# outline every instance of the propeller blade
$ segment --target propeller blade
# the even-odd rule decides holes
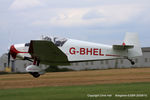
[[[10,52],[8,52],[8,68],[10,65]]]

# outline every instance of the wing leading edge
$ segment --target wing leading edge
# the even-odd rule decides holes
[[[43,64],[54,65],[67,65],[69,64],[67,56],[56,46],[53,42],[44,40],[31,40],[29,50],[30,55],[31,53],[32,58],[36,58],[41,61],[39,62]]]

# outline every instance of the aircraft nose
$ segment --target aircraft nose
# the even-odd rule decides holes
[[[18,52],[17,51],[14,45],[11,45],[10,50],[10,54],[14,60],[16,57]]]

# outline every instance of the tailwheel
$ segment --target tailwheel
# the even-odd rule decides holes
[[[133,61],[130,62],[132,63],[130,64],[135,65],[135,62]]]
[[[38,72],[29,72],[34,78],[38,78],[40,75]]]
[[[127,58],[133,66],[134,64],[135,66],[135,62],[131,59]]]

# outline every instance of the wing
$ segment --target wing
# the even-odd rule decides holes
[[[134,48],[134,46],[132,45],[113,45],[113,49],[116,50],[124,50]]]
[[[68,65],[69,63],[68,64],[68,59],[66,55],[56,46],[53,42],[44,40],[31,40],[29,50],[29,52],[33,58],[36,58],[41,61],[39,62],[43,64],[54,65]]]

